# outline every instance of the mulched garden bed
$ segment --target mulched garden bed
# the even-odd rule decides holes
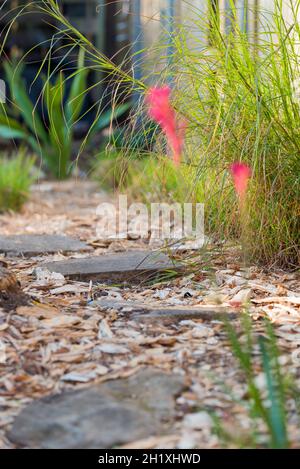
[[[69,181],[62,183],[42,183],[34,188],[31,199],[20,214],[0,215],[1,236],[20,235],[65,235],[87,244],[90,250],[85,251],[45,253],[23,256],[0,254],[0,258],[21,283],[24,302],[8,305],[0,302],[0,342],[6,346],[0,348],[0,448],[34,445],[34,441],[16,434],[13,423],[17,415],[34,401],[48,397],[55,400],[57,394],[69,396],[69,392],[90,389],[115,381],[121,405],[136,420],[138,415],[122,386],[122,382],[148,370],[178,377],[180,384],[176,393],[166,390],[175,402],[167,410],[173,423],[165,426],[155,424],[156,415],[162,416],[154,406],[149,417],[148,431],[140,433],[134,425],[127,441],[117,439],[123,430],[116,432],[116,441],[108,440],[110,446],[154,448],[191,448],[195,447],[216,448],[222,444],[213,431],[212,411],[218,415],[228,433],[246,442],[252,423],[243,402],[247,402],[247,389],[240,370],[229,346],[222,322],[222,315],[228,315],[238,325],[242,302],[250,300],[249,312],[255,321],[255,332],[260,335],[264,331],[262,318],[268,317],[276,326],[276,333],[281,351],[280,361],[292,375],[300,390],[300,274],[274,270],[268,273],[255,266],[245,269],[239,262],[236,248],[214,249],[207,266],[199,254],[199,269],[157,283],[141,281],[131,284],[103,281],[74,280],[43,268],[43,264],[77,259],[153,249],[147,240],[132,240],[110,241],[97,239],[95,228],[97,221],[96,206],[110,197],[99,192],[93,183],[81,181]],[[299,446],[300,435],[296,420],[291,416],[290,428],[294,446]],[[265,385],[261,371],[257,365],[257,380],[262,390]],[[51,447],[55,439],[49,443],[46,437],[37,442],[42,447]],[[151,311],[168,311],[165,315],[151,316]],[[175,255],[177,262],[187,254],[181,251]],[[192,311],[184,316],[174,313],[179,310]],[[76,448],[84,443],[80,439],[72,442]],[[137,393],[145,393],[144,388],[137,388]],[[139,309],[136,305],[144,306],[146,313]],[[264,430],[262,426],[262,444],[264,444]]]

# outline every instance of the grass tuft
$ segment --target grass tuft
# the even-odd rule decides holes
[[[226,328],[231,348],[238,361],[241,370],[244,375],[247,385],[247,393],[250,403],[250,407],[249,411],[254,423],[262,420],[267,430],[269,447],[276,449],[289,447],[287,426],[288,419],[286,407],[287,401],[291,394],[287,380],[284,379],[282,370],[279,360],[279,352],[276,339],[272,325],[268,321],[266,324],[265,333],[257,338],[255,336],[249,315],[244,314],[242,321],[242,331],[243,339],[241,339],[238,332],[232,324],[226,321]],[[266,383],[266,390],[259,389],[256,379],[257,373],[257,366],[261,367]],[[256,356],[259,349],[259,355],[260,359],[258,364],[254,357]]]
[[[33,174],[34,158],[26,156],[22,151],[16,155],[13,155],[9,157],[4,155],[0,157],[0,212],[12,210],[13,211],[19,211],[28,198],[30,193],[30,187],[35,178]]]

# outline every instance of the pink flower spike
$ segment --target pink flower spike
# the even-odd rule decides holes
[[[252,172],[250,167],[244,163],[236,162],[231,165],[229,169],[233,178],[235,189],[237,194],[241,201],[243,201],[245,197],[247,190],[249,180],[251,176]]]
[[[178,129],[177,124],[175,111],[170,102],[171,90],[169,86],[165,86],[163,87],[154,87],[149,89],[146,97],[146,101],[149,106],[149,116],[160,125],[167,138],[169,145],[172,149],[173,153],[173,159],[175,164],[179,166],[180,162],[184,138],[184,129]]]

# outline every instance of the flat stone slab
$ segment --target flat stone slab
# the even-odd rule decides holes
[[[31,256],[61,252],[67,252],[90,251],[93,249],[86,244],[80,241],[67,236],[55,235],[27,235],[0,236],[0,253],[4,253],[8,255],[19,256]]]
[[[76,449],[107,449],[154,435],[167,433],[175,419],[175,397],[184,390],[184,378],[178,375],[168,374],[152,368],[147,368],[129,378],[111,381],[82,390],[52,396],[35,401],[22,410],[15,420],[11,431],[8,436],[11,441],[21,447],[47,449],[63,449],[67,448]]]
[[[206,321],[217,320],[221,320],[225,318],[232,319],[236,319],[238,314],[234,311],[222,306],[198,306],[166,307],[155,305],[143,304],[133,301],[119,301],[112,299],[105,298],[100,298],[92,302],[92,305],[96,305],[104,310],[108,310],[113,309],[130,317],[130,319],[142,321],[151,321],[155,320],[164,321],[179,321],[189,319],[200,319]]]
[[[126,282],[133,283],[139,283],[143,280],[151,280],[160,273],[170,270],[178,270],[182,268],[181,264],[173,262],[167,255],[160,252],[142,251],[130,251],[122,253],[77,259],[71,259],[63,261],[41,264],[40,266],[52,272],[60,273],[66,277],[72,279],[86,281],[94,280],[106,283]]]

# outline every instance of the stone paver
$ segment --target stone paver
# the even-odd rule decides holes
[[[40,265],[51,272],[59,273],[70,279],[88,281],[92,280],[110,283],[121,282],[138,283],[142,280],[149,280],[155,277],[160,273],[170,270],[179,270],[181,266],[175,263],[166,255],[160,252],[142,251],[129,251],[129,252],[77,259],[70,259],[63,261],[47,263]]]
[[[20,446],[32,448],[98,448],[110,448],[157,434],[164,434],[174,422],[175,412],[175,398],[184,388],[184,378],[178,375],[168,374],[152,368],[147,368],[128,378],[108,382],[78,391],[65,393],[48,397],[34,402],[27,406],[16,418],[9,436],[10,440]]]
[[[0,253],[3,253],[7,255],[18,256],[24,256],[28,257],[50,253],[65,252],[91,251],[93,249],[86,244],[80,241],[67,236],[55,235],[33,235],[23,234],[25,235],[4,236],[0,236]]]

